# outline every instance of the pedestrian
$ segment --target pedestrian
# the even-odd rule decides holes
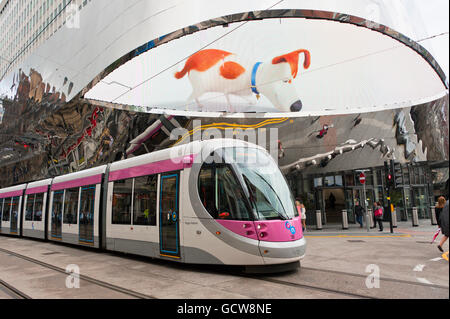
[[[433,237],[431,244],[434,243],[435,240],[441,231],[440,220],[440,215],[442,211],[446,201],[444,197],[442,196],[441,196],[438,198],[438,202],[436,207],[435,208],[435,214],[438,225],[438,228]]]
[[[375,209],[374,211],[375,221],[378,222],[379,227],[379,231],[383,231],[383,225],[382,221],[383,215],[383,207],[382,207],[380,202],[375,202]]]
[[[280,159],[284,157],[285,155],[284,149],[280,140],[278,140],[278,145],[279,153],[278,158]]]
[[[438,249],[442,252],[444,251],[442,247],[447,240],[449,236],[449,201],[447,200],[445,205],[440,214],[440,220],[439,225],[441,226],[441,230],[444,236],[443,237],[440,242],[438,246]]]
[[[364,209],[359,203],[359,201],[356,201],[355,206],[355,213],[357,222],[360,224],[360,228],[363,228],[363,221]]]
[[[301,214],[302,228],[303,233],[306,229],[306,209],[303,203],[301,202],[300,201],[301,207]]]
[[[441,196],[438,199],[438,203],[435,209],[435,212],[437,221],[439,228],[441,228],[440,221],[439,222],[440,215],[446,203],[445,197]]]
[[[319,138],[323,138],[325,134],[326,135],[327,134],[329,127],[329,126],[325,124],[324,126],[323,124],[323,128],[319,131],[319,134],[315,137]]]
[[[332,192],[330,192],[329,200],[330,206],[333,210],[335,207],[335,205],[336,199]]]
[[[377,210],[377,202],[374,202],[373,205],[373,207],[371,216],[368,216],[372,219],[373,225],[374,226],[370,227],[371,229],[376,228],[376,223],[377,223],[375,215],[375,211]]]

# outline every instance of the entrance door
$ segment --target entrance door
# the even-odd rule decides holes
[[[20,197],[13,197],[12,201],[11,212],[11,218],[10,229],[10,233],[15,234],[19,233],[18,232],[18,227],[19,209],[19,205]]]
[[[345,209],[345,199],[344,190],[341,188],[324,188],[323,191],[323,198],[325,202],[325,206],[326,218],[328,224],[333,223],[342,223],[342,210]]]
[[[160,254],[163,256],[180,257],[179,240],[179,203],[178,205],[179,197],[179,173],[164,175],[161,176],[159,213],[160,225]]]
[[[54,193],[52,209],[51,222],[51,236],[52,238],[61,239],[62,237],[61,231],[62,225],[62,217],[63,203],[63,199],[64,191],[56,191]]]
[[[95,186],[91,186],[89,187],[83,187],[81,190],[81,195],[79,217],[79,242],[85,244],[94,244],[94,214],[95,192]]]

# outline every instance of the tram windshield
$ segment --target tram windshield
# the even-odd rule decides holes
[[[252,148],[239,147],[235,148],[225,148],[214,151],[223,162],[204,163],[200,172],[198,188],[200,199],[205,208],[214,219],[245,220],[287,220],[298,216],[290,190],[284,177],[273,159],[266,153],[258,149]]]
[[[256,212],[258,220],[285,219],[291,219],[298,216],[290,190],[283,175],[274,161],[267,153],[255,148],[225,148],[223,156],[228,163],[234,163],[242,177],[249,194],[249,199]]]

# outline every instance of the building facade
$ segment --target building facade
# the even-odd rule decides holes
[[[67,19],[72,19],[74,14],[88,4],[92,0],[2,0],[0,3],[0,76],[2,77],[10,70],[20,66],[35,50],[37,47],[47,40],[69,20]],[[75,11],[73,6],[78,9]]]
[[[356,223],[354,208],[357,201],[363,206],[365,197],[368,209],[372,209],[374,202],[380,202],[387,210],[388,202],[387,197],[390,196],[391,204],[395,206],[397,221],[404,221],[411,220],[413,208],[417,208],[419,219],[431,219],[431,208],[434,207],[439,193],[434,193],[432,168],[428,162],[401,164],[403,179],[401,186],[388,190],[385,170],[384,166],[362,168],[362,169],[313,174],[309,175],[302,173],[288,175],[287,178],[294,194],[304,202],[307,209],[307,222],[311,225],[316,225],[316,211],[320,210],[322,214],[322,224],[342,223],[342,211],[346,210],[349,223]],[[365,175],[365,186],[358,180],[361,172]],[[439,189],[441,195],[446,195],[442,192],[449,190]],[[388,214],[384,214],[384,219],[388,222]]]

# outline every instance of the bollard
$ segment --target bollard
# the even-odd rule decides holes
[[[431,207],[431,225],[437,225],[437,220],[436,216],[435,207]]]
[[[368,223],[370,226],[370,228],[374,228],[375,227],[373,214],[372,209],[368,209],[367,211],[367,215],[369,220]]]
[[[418,213],[417,207],[413,207],[412,210],[412,225],[413,227],[417,227],[419,226]]]
[[[347,210],[342,210],[342,228],[344,229],[348,229],[348,219]]]
[[[316,229],[318,230],[322,230],[322,225],[321,212],[320,210],[316,210]]]
[[[395,210],[391,213],[392,215],[392,222],[393,228],[397,228],[397,222],[396,209],[393,209]]]

